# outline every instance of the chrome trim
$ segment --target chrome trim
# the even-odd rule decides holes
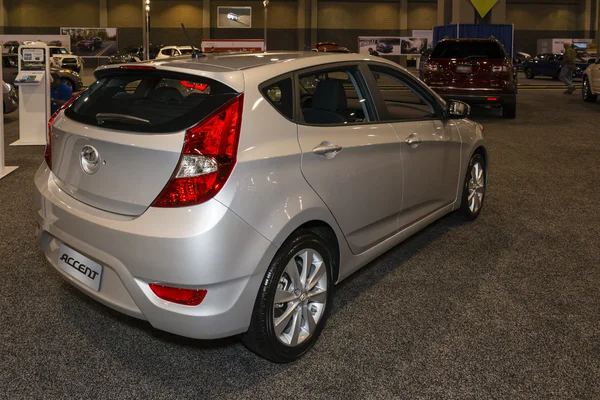
[[[439,86],[440,87],[433,86],[429,86],[434,90],[438,89],[451,90],[455,90],[476,91],[494,91],[498,92],[501,88],[469,88],[453,87],[449,87],[443,86],[445,87]]]

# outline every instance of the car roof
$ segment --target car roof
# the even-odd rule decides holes
[[[365,59],[365,55],[346,53],[333,52],[297,51],[290,51],[288,52],[264,52],[224,53],[216,54],[206,53],[204,57],[193,59],[189,56],[176,57],[155,62],[163,66],[185,68],[195,70],[202,70],[209,66],[214,68],[230,70],[243,70],[276,64],[289,64],[291,71],[294,64],[311,64],[318,65],[327,62],[359,61]]]

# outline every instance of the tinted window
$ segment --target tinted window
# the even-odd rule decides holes
[[[380,113],[380,120],[386,121],[417,120],[435,118],[435,108],[418,93],[408,85],[407,80],[409,78],[404,77],[398,72],[382,67],[378,67],[370,66],[386,109]]]
[[[170,56],[172,55],[172,49],[165,49],[161,51],[162,56],[163,55]]]
[[[497,42],[479,42],[475,41],[469,42],[441,41],[436,45],[432,53],[432,58],[465,58],[470,57],[494,59],[501,59],[505,58],[505,52]]]
[[[139,71],[102,76],[93,84],[65,112],[67,117],[83,123],[121,130],[139,132],[154,132],[158,133],[179,131],[192,126],[221,106],[237,94],[234,90],[218,82],[206,78],[154,71]]]
[[[192,49],[181,49],[179,50],[180,54],[185,55],[190,55],[194,52],[193,51]]]
[[[292,82],[291,78],[287,78],[280,81],[270,84],[267,86],[263,87],[261,91],[264,97],[276,108],[289,119],[293,119],[293,95]]]
[[[369,121],[366,98],[358,84],[359,76],[357,69],[344,68],[300,75],[299,81],[301,95],[300,102],[305,122],[309,124],[348,124]]]
[[[50,54],[53,55],[59,54],[63,54],[65,55],[70,53],[65,49],[63,48],[50,48]]]

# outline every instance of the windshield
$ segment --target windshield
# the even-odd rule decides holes
[[[64,48],[50,48],[50,53],[51,55],[62,54],[68,55],[70,53]]]
[[[65,112],[66,117],[86,124],[127,131],[161,133],[176,132],[190,127],[238,94],[232,89],[221,83],[202,77],[178,74],[161,71],[129,71],[125,73],[118,70],[116,74],[102,77],[88,88]]]
[[[501,59],[505,58],[506,56],[505,52],[499,44],[495,42],[479,41],[464,42],[448,41],[446,42],[442,41],[436,45],[432,53],[431,58],[451,58],[455,59],[474,58]]]

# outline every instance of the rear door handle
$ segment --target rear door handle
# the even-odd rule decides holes
[[[422,142],[422,138],[421,140],[418,136],[412,135],[406,139],[406,143],[414,148],[421,144]]]
[[[331,159],[337,155],[344,147],[337,145],[330,143],[332,142],[323,141],[317,146],[313,149],[313,153],[318,155],[323,156],[327,159]]]

